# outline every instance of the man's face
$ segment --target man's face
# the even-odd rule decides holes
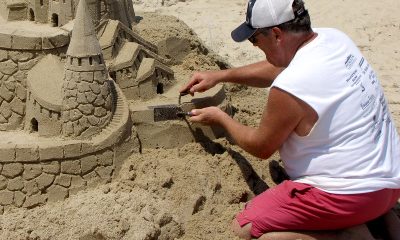
[[[270,29],[268,30],[260,30],[256,31],[254,35],[249,40],[251,39],[254,46],[258,47],[258,48],[264,52],[267,60],[272,64],[278,67],[285,67],[284,60],[284,56],[282,46],[280,43],[279,38],[275,32],[274,30]]]

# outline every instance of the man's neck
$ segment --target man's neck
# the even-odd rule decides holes
[[[288,43],[290,44],[288,48],[288,61],[287,65],[289,65],[290,62],[294,57],[298,51],[300,49],[305,46],[317,37],[318,34],[312,31],[305,33],[288,33],[292,35],[289,37],[289,41]]]
[[[318,34],[312,31],[306,34],[304,34],[304,35],[301,39],[299,46],[298,46],[296,51],[294,52],[296,52],[303,47],[313,40],[318,36]]]

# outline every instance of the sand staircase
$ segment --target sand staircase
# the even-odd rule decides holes
[[[129,124],[129,108],[128,103],[120,88],[112,81],[112,88],[114,89],[114,93],[116,105],[114,113],[111,122],[96,136],[92,139],[93,145],[100,149],[114,144],[119,142],[125,135],[125,131],[129,131],[131,129],[126,129]]]
[[[152,53],[157,53],[157,47],[151,43],[147,41],[127,27],[120,22],[115,20],[105,20],[107,21],[102,21],[96,29],[97,33],[97,37],[103,50],[103,52],[105,59],[110,59],[115,58],[117,54],[119,54],[124,42],[131,42],[139,44],[149,51],[154,52]]]

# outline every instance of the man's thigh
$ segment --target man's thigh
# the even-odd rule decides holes
[[[388,199],[393,198],[393,190],[386,189],[372,193],[362,194],[342,195],[326,193],[309,185],[290,181],[284,181],[283,183],[267,190],[247,203],[245,209],[236,216],[237,221],[241,227],[251,223],[252,225],[250,233],[254,237],[259,237],[263,234],[268,232],[302,230],[332,230],[346,228],[364,223],[381,215],[387,211],[391,207]]]

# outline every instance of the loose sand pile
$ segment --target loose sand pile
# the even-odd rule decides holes
[[[119,175],[110,183],[72,196],[63,202],[52,203],[32,209],[5,209],[5,213],[0,216],[0,239],[79,239],[83,240],[128,239],[140,240],[145,239],[235,239],[229,229],[231,221],[244,204],[256,194],[272,186],[283,178],[279,165],[279,155],[274,155],[267,161],[260,161],[244,152],[224,139],[202,143],[190,143],[179,149],[143,149],[143,154],[134,154],[125,162]],[[177,74],[189,78],[191,71],[224,68],[229,64],[236,65],[254,61],[263,57],[249,44],[235,45],[229,38],[229,31],[242,21],[246,1],[242,0],[143,1],[133,0],[141,5],[135,7],[139,22],[136,31],[140,32],[145,38],[159,46],[161,54],[169,60],[169,64]],[[318,26],[335,26],[345,30],[360,44],[362,49],[376,69],[385,88],[398,129],[400,125],[399,90],[398,82],[400,65],[398,40],[400,36],[400,18],[393,9],[400,9],[398,0],[386,0],[382,2],[366,3],[360,0],[354,1],[347,0],[338,2],[323,0],[311,1],[307,2]],[[267,90],[227,85],[227,92],[236,113],[235,118],[247,125],[257,126],[267,95]],[[172,17],[160,16],[159,13],[168,13],[185,20],[194,30],[189,29],[186,24]],[[137,10],[149,10],[154,13],[142,13]],[[328,6],[336,11],[327,11]],[[197,34],[204,40],[198,40]]]

